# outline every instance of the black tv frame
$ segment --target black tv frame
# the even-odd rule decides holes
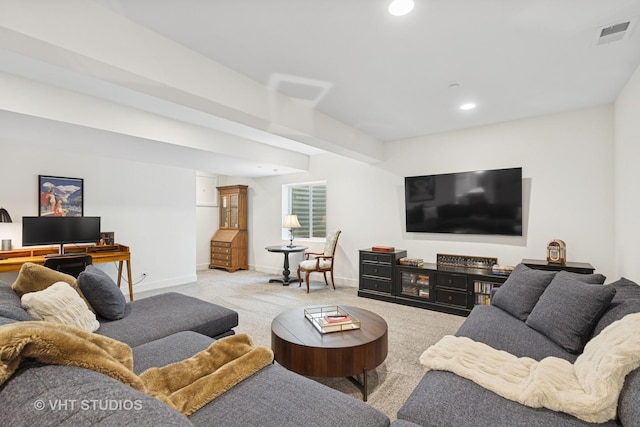
[[[523,200],[522,177],[522,166],[513,168],[493,169],[405,177],[405,224],[407,232],[450,234],[523,236],[522,204]],[[481,192],[476,194],[472,191],[463,194],[468,200],[461,203],[458,199],[457,177],[475,174],[488,173],[496,175],[503,175],[499,183],[511,189],[500,200],[492,199],[479,201],[475,198],[486,193]],[[504,179],[510,175],[519,176],[517,188],[514,180]],[[451,201],[452,190],[456,190],[455,201]],[[495,181],[494,186],[489,188],[493,190],[497,189]],[[493,191],[493,198],[498,193]]]
[[[88,216],[74,217],[34,216],[32,217],[22,217],[22,246],[32,246],[56,244],[60,246],[60,255],[64,254],[64,244],[98,243],[101,237],[100,233],[101,217]]]

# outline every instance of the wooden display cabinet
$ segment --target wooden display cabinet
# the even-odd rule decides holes
[[[219,228],[211,240],[211,259],[210,268],[221,268],[233,272],[240,269],[248,270],[247,194],[248,185],[234,185],[217,187],[219,207]]]

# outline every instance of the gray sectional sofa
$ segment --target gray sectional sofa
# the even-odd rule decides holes
[[[600,333],[606,326],[630,313],[640,312],[640,286],[624,278],[606,285],[596,284],[605,280],[600,275],[577,276],[572,274],[535,271],[518,265],[511,276],[503,286],[493,293],[491,305],[475,307],[455,335],[469,338],[521,357],[528,357],[539,360],[552,355],[573,362],[579,355],[585,342]],[[640,426],[640,368],[627,375],[618,403],[617,419],[601,424],[587,423],[567,414],[544,409],[535,409],[503,398],[466,379],[449,372],[434,370],[428,371],[399,411],[393,425],[397,427],[424,426],[478,427],[485,426],[546,426],[550,427],[598,425],[609,426]]]
[[[365,403],[273,364],[269,365],[240,383],[188,417],[157,400],[103,374],[77,367],[39,364],[34,362],[22,365],[16,373],[0,387],[0,424],[15,426],[124,426],[188,426],[192,425],[257,426],[389,426],[389,418]],[[134,371],[138,374],[151,367],[156,367],[186,359],[207,348],[218,338],[233,334],[233,329],[238,323],[238,314],[232,310],[177,293],[167,293],[126,303],[124,317],[118,320],[106,320],[98,317],[101,327],[95,332],[127,343],[132,347],[134,359]],[[22,309],[20,298],[8,284],[0,281],[0,325],[29,319],[29,314]]]

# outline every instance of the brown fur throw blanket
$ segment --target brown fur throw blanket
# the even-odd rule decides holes
[[[133,361],[131,348],[124,343],[70,326],[41,321],[27,321],[0,326],[0,386],[10,378],[25,358],[33,358],[43,363],[82,367],[102,373],[120,381],[140,391],[157,398],[185,415],[189,415],[273,361],[273,354],[269,348],[254,345],[246,334],[234,335],[216,341],[207,349],[188,359],[159,368],[148,369],[139,376],[132,373]]]

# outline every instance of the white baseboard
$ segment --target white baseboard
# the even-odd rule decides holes
[[[158,281],[156,281],[145,283],[140,283],[133,286],[134,294],[134,299],[137,292],[144,292],[154,290],[191,283],[197,281],[197,274],[191,275]],[[123,284],[121,289],[126,290],[126,294],[128,295],[127,285]]]

